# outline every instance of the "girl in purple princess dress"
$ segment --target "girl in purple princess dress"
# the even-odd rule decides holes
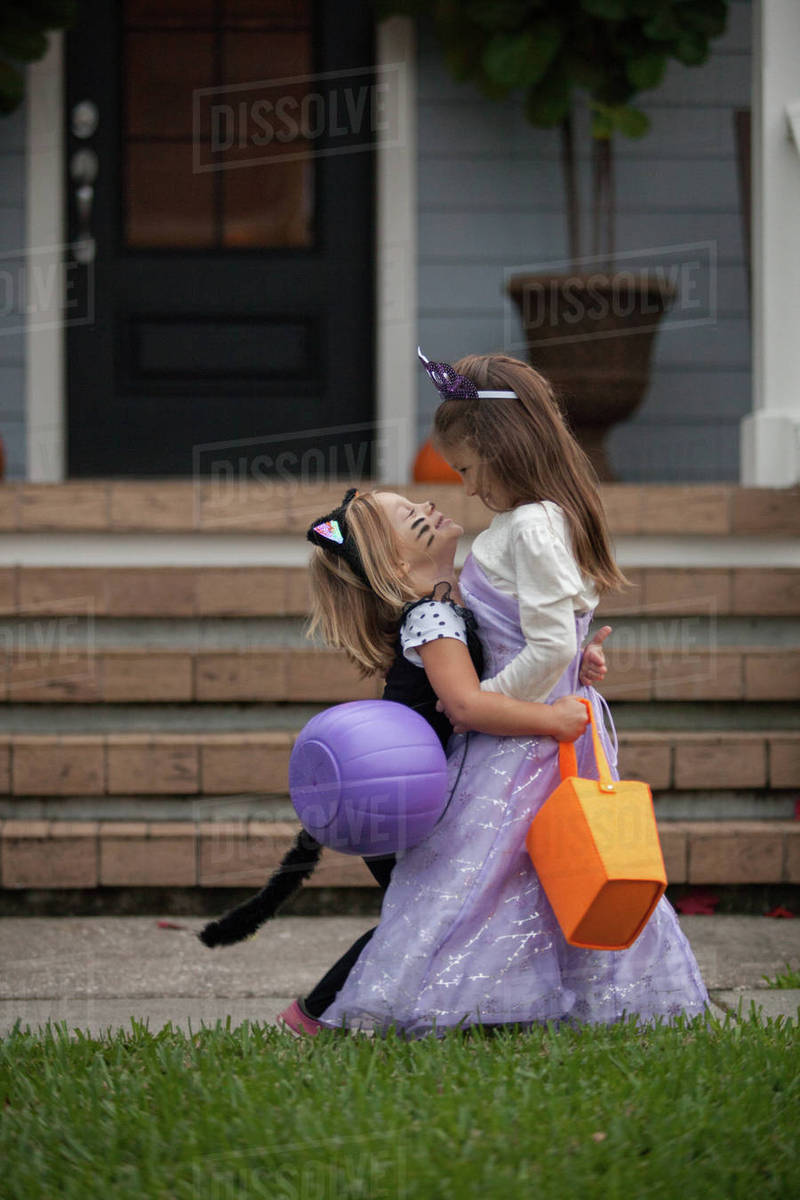
[[[448,760],[452,797],[442,819],[423,842],[398,856],[385,896],[378,928],[320,1021],[326,1027],[381,1031],[393,1028],[414,1037],[456,1026],[554,1021],[608,1023],[635,1016],[642,1021],[703,1013],[709,1002],[695,959],[670,904],[663,898],[636,942],[624,952],[575,949],[565,941],[525,848],[525,837],[532,818],[560,780],[556,741],[546,736],[498,736],[503,725],[477,722],[471,667],[463,652],[470,612],[476,618],[485,656],[479,692],[552,705],[572,692],[588,695],[615,778],[616,747],[605,727],[601,696],[579,682],[581,647],[600,593],[626,583],[612,556],[602,507],[588,462],[566,428],[549,384],[528,365],[503,355],[466,358],[454,366],[422,360],[442,399],[435,416],[434,443],[462,477],[468,494],[478,494],[498,515],[475,540],[458,585],[411,608],[401,628],[405,659],[423,667],[455,729]],[[589,733],[575,742],[580,775],[597,778]],[[417,517],[384,496],[386,515],[399,524]]]
[[[383,698],[411,707],[430,724],[445,750],[454,730],[416,653],[404,654],[400,628],[417,628],[426,612],[435,618],[437,639],[451,638],[448,671],[459,686],[460,715],[472,728],[513,736],[541,735],[573,742],[587,727],[586,709],[578,698],[566,696],[551,704],[526,702],[479,689],[484,654],[471,614],[457,606],[450,594],[457,591],[454,557],[462,527],[437,511],[432,501],[418,503],[390,493],[359,493],[352,487],[336,509],[312,522],[306,534],[315,547],[310,567],[314,608],[312,624],[331,645],[344,649],[363,674],[385,675]],[[207,947],[234,944],[254,934],[314,870],[323,849],[304,829],[260,893],[204,927],[199,936]],[[300,997],[278,1016],[278,1021],[297,1034],[317,1034],[321,1028],[317,1017],[329,1007],[374,930],[361,936],[304,998]],[[602,679],[606,672],[602,643],[611,630],[605,625],[584,649],[579,680],[587,685]],[[384,892],[396,860],[394,854],[365,857],[369,869]]]

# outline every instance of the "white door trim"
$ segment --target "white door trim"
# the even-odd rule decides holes
[[[64,259],[63,84],[63,34],[50,34],[48,51],[43,59],[27,67],[26,153],[25,158],[26,297],[37,297],[36,304],[26,304],[25,383],[26,477],[31,482],[57,482],[65,479],[66,467],[64,321],[63,316],[63,276],[58,272],[59,287],[37,291],[34,273],[45,264],[60,264]]]
[[[376,380],[377,390],[376,405],[379,435],[376,476],[381,482],[406,483],[410,478],[416,444],[417,346],[417,253],[416,50],[415,25],[410,18],[393,17],[377,25],[378,79],[382,68],[396,86],[387,88],[386,145],[378,142],[376,169]]]

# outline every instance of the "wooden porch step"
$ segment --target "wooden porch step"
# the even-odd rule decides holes
[[[303,485],[296,481],[218,481],[201,478],[181,480],[125,480],[96,479],[49,484],[10,482],[0,487],[0,532],[240,532],[302,534],[312,519],[340,503],[345,483]],[[800,533],[800,489],[743,488],[725,484],[673,485],[608,484],[600,489],[613,535],[795,535]],[[491,515],[478,499],[466,497],[460,485],[381,484],[382,489],[399,491],[416,500],[429,498],[472,533],[486,527]],[[352,481],[362,488],[374,486],[370,481]]]
[[[214,733],[0,734],[0,794],[23,797],[287,795],[288,761],[297,732],[267,732]],[[800,730],[781,732],[619,732],[619,767],[625,777],[646,780],[654,791],[800,789],[800,734]]]
[[[279,646],[252,650],[221,650],[203,651],[136,648],[98,650],[67,647],[57,653],[18,652],[6,657],[5,690],[0,686],[1,697],[15,702],[183,702],[260,701],[329,703],[380,696],[382,685],[377,679],[363,680],[341,652]]]
[[[282,858],[299,827],[290,823],[257,821],[230,823],[178,822],[73,822],[8,820],[0,823],[0,887],[8,889],[92,888],[97,887],[260,887]],[[800,883],[800,821],[756,821],[662,822],[659,829],[670,883],[719,884]],[[377,886],[361,859],[326,850],[319,867],[305,886],[350,887]]]
[[[750,701],[797,701],[800,697],[800,649],[781,647],[723,645],[682,650],[679,646],[672,650],[646,647],[629,652],[609,640],[607,652],[608,676],[603,685],[603,694],[608,700],[665,701],[733,700]]]
[[[261,647],[251,650],[94,649],[65,645],[56,651],[15,650],[3,656],[0,698],[16,703],[191,702],[298,702],[331,703],[379,696],[382,684],[377,678],[362,680],[342,652],[290,647]],[[609,700],[692,700],[795,701],[800,699],[800,648],[727,645],[668,649],[615,647],[610,641],[607,652],[609,672],[603,691]]]
[[[308,611],[308,584],[306,567],[184,567],[142,566],[53,567],[21,566],[0,568],[0,616],[122,618],[305,617]],[[633,586],[626,593],[605,596],[598,609],[598,617],[647,615],[756,616],[800,616],[800,568],[737,567],[733,568],[631,568],[625,572]]]

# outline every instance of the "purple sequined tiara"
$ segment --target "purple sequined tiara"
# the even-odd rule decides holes
[[[452,399],[517,398],[516,393],[508,390],[479,390],[473,381],[455,371],[453,366],[444,362],[431,362],[418,347],[418,356],[430,378],[443,400]]]

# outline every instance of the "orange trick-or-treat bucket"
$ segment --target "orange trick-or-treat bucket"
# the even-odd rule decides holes
[[[576,947],[613,950],[628,948],[640,934],[664,892],[667,881],[649,785],[639,781],[614,781],[597,730],[590,701],[581,697],[589,714],[599,780],[579,779],[574,744],[559,743],[560,783],[533,819],[526,838],[526,846],[566,940]]]

